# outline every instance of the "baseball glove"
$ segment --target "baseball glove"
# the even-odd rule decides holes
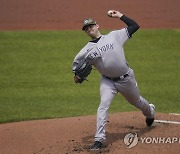
[[[91,72],[92,68],[92,63],[91,65],[87,59],[84,59],[80,61],[77,66],[75,70],[74,69],[75,75],[75,76],[77,80],[76,82],[78,83],[82,83],[85,79],[86,81],[86,79]]]

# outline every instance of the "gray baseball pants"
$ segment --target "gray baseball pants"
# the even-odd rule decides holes
[[[106,78],[107,77],[102,76],[100,86],[100,91],[101,99],[99,107],[97,113],[97,128],[95,137],[95,141],[99,141],[103,142],[106,140],[105,129],[107,121],[108,111],[108,110],[113,99],[118,92],[122,94],[126,99],[127,101],[136,107],[141,110],[145,117],[149,118],[153,118],[153,112],[146,99],[145,99],[141,96],[140,96],[136,80],[135,79],[134,73],[131,67],[128,73],[129,76],[121,80],[115,82],[111,80]]]

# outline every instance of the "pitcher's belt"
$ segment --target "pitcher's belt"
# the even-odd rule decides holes
[[[121,80],[127,77],[128,75],[129,77],[129,74],[125,74],[119,77],[112,78],[105,76],[103,77],[107,77],[105,78],[109,79],[113,81],[116,81]]]

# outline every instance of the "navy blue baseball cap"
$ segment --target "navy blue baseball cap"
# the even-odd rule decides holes
[[[90,18],[88,19],[86,19],[83,21],[83,25],[82,30],[85,30],[87,26],[88,27],[90,25],[96,25],[96,21],[94,19]]]

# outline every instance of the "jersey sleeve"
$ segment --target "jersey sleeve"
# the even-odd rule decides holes
[[[75,57],[73,61],[72,68],[73,73],[74,71],[75,70],[77,65],[85,56],[85,50],[82,49]]]
[[[111,32],[115,34],[112,35],[115,35],[116,40],[122,45],[130,38],[127,28],[125,28]]]
[[[93,44],[89,42],[88,44],[83,47],[75,57],[73,61],[72,68],[73,73],[74,71],[75,70],[77,65],[82,59],[86,58],[88,54],[90,49],[91,49],[91,44]]]

